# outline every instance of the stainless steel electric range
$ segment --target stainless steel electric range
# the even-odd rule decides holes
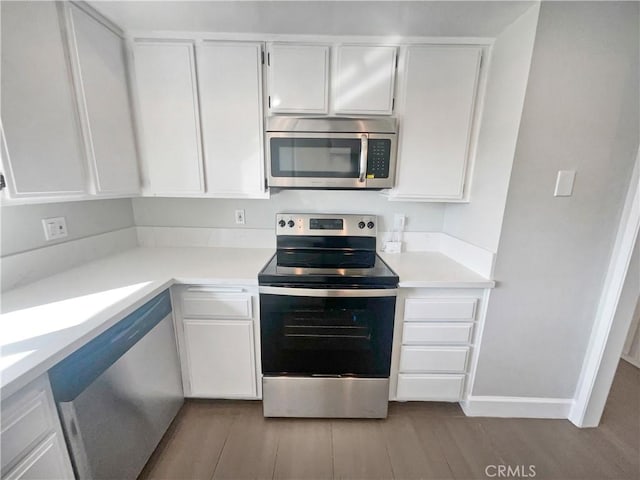
[[[270,417],[384,418],[387,414],[392,341],[398,277],[376,253],[377,218],[371,215],[283,214],[276,215],[277,252],[257,276],[259,282],[264,415]]]

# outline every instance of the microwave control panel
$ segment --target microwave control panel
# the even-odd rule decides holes
[[[391,151],[391,140],[387,139],[370,139],[368,141],[367,170],[366,175],[368,179],[377,178],[388,178],[389,176]]]

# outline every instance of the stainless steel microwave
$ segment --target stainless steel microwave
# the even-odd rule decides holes
[[[395,175],[397,140],[397,121],[393,118],[339,118],[333,117],[321,118],[287,117],[268,117],[266,128],[268,183],[269,187],[291,188],[379,189],[391,188],[394,184]]]

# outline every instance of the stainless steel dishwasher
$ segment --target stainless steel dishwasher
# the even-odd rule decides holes
[[[76,475],[80,479],[136,479],[184,401],[176,343],[171,312],[170,296],[167,290],[154,298],[51,369],[49,375]]]

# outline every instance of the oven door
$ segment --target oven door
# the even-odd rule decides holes
[[[262,367],[264,376],[346,376],[384,378],[389,377],[395,306],[397,289],[315,289],[260,286],[260,299]]]
[[[300,132],[267,132],[267,162],[269,169],[269,186],[280,187],[336,188],[366,188],[368,145],[368,137],[366,133],[322,133]]]

